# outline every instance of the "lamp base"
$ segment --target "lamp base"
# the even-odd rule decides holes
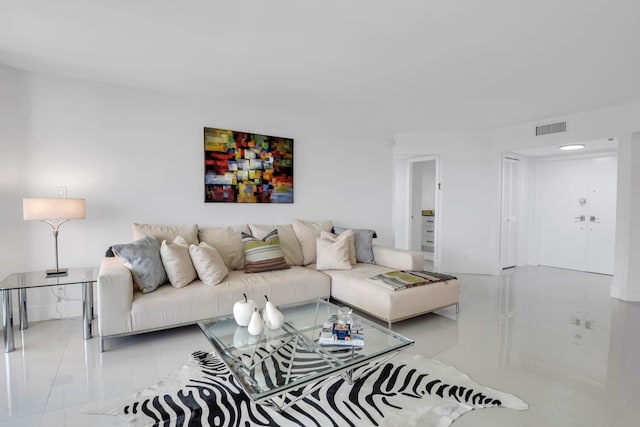
[[[58,276],[66,275],[68,271],[68,268],[61,268],[59,269],[50,269],[46,270],[46,275],[47,277]]]

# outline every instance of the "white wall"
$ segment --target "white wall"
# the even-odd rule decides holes
[[[0,224],[14,224],[10,227],[0,225],[0,280],[12,272],[14,268],[24,265],[22,256],[24,249],[23,240],[24,227],[22,223],[16,225],[14,219],[22,216],[22,205],[20,197],[23,187],[25,142],[27,137],[25,100],[24,93],[24,79],[20,72],[0,64]],[[14,296],[14,309],[17,310],[17,297]],[[14,319],[18,318],[15,312]]]
[[[619,141],[618,184],[617,220],[615,272],[614,281],[611,295],[624,300],[640,301],[640,244],[640,226],[637,221],[640,216],[640,132],[635,132],[630,137]]]
[[[499,221],[501,154],[527,148],[543,147],[617,137],[619,150],[616,244],[616,266],[612,296],[633,301],[640,301],[640,269],[634,261],[640,257],[640,222],[630,220],[640,215],[640,104],[639,99],[629,104],[526,123],[489,132],[402,133],[394,135],[396,142],[394,168],[396,179],[394,198],[396,205],[393,218],[397,230],[403,230],[403,208],[406,204],[406,191],[402,186],[405,166],[409,158],[435,154],[441,154],[443,192],[442,197],[442,271],[496,274],[499,269]],[[531,222],[534,218],[530,216],[520,228],[525,238],[519,246],[519,262],[535,259],[531,251],[536,250],[534,228]],[[567,133],[535,137],[535,125],[556,122],[567,120]],[[529,211],[536,198],[530,196],[533,187],[529,181],[522,189],[530,193],[523,202],[523,209]],[[530,182],[536,175],[528,162],[524,175]],[[404,243],[401,237],[395,242],[399,247]]]
[[[500,165],[501,156],[487,149],[490,145],[490,132],[442,132],[440,133],[401,133],[394,135],[396,143],[394,154],[396,156],[395,167],[400,177],[407,158],[431,155],[439,155],[440,159],[442,191],[441,196],[441,207],[436,214],[439,220],[441,251],[440,272],[496,274],[498,270]],[[401,219],[408,189],[396,185],[395,203],[397,208],[396,218]],[[396,239],[396,245],[400,247],[404,242]]]
[[[618,189],[616,223],[616,237],[615,270],[611,295],[628,301],[640,301],[640,268],[635,267],[640,256],[640,223],[631,219],[640,216],[640,139],[637,133],[640,129],[640,100],[628,104],[542,120],[496,130],[492,134],[492,150],[504,151],[588,141],[609,138],[618,138]],[[536,125],[556,122],[567,120],[567,132],[543,137],[535,137],[534,129]]]
[[[0,65],[0,241],[0,273],[50,267],[54,263],[51,230],[44,224],[22,221],[20,198],[54,196],[55,186],[67,186],[69,196],[87,198],[87,220],[65,223],[60,232],[60,264],[72,267],[97,265],[109,244],[130,240],[131,222],[214,225],[250,222],[283,223],[295,218],[318,219],[331,218],[337,225],[376,228],[380,244],[394,244],[394,232],[403,226],[401,215],[407,200],[406,177],[402,171],[411,156],[440,155],[443,188],[441,214],[442,257],[441,272],[496,274],[498,269],[500,170],[501,152],[613,136],[619,139],[620,155],[616,258],[615,297],[640,300],[640,272],[629,262],[640,257],[640,222],[631,220],[631,214],[640,215],[640,154],[637,149],[640,139],[631,133],[640,129],[640,102],[550,120],[568,119],[568,133],[538,138],[531,136],[533,123],[487,132],[416,133],[395,135],[396,147],[393,151],[385,141],[388,135],[369,134],[359,129],[337,128],[305,116],[251,109],[249,97],[242,107],[217,104],[213,101],[189,98],[18,71]],[[202,127],[226,128],[295,138],[295,203],[291,205],[205,204],[202,200]],[[29,293],[31,319],[80,315],[78,302],[57,304],[49,292]],[[80,289],[69,289],[68,298],[79,298]]]
[[[26,150],[27,131],[26,126],[27,117],[25,109],[24,88],[24,80],[22,74],[16,70],[0,65],[0,277],[4,278],[17,266],[22,265],[21,253],[23,240],[21,237],[22,223],[16,224],[15,218],[22,218],[22,203],[20,199],[23,187],[24,167],[24,154]],[[10,227],[2,226],[7,224],[14,224]]]
[[[622,105],[603,109],[584,112],[563,116],[549,118],[534,122],[524,123],[514,126],[497,129],[492,132],[492,145],[494,150],[503,151],[515,151],[520,149],[551,146],[565,144],[573,142],[582,142],[620,136],[630,133],[631,126],[630,105]],[[553,123],[567,120],[567,132],[535,137],[535,126],[542,124]]]
[[[19,199],[23,197],[54,197],[55,186],[67,186],[69,197],[84,197],[87,201],[87,220],[64,223],[60,233],[60,266],[74,267],[98,265],[108,245],[131,240],[131,222],[174,224],[229,225],[245,223],[288,223],[294,218],[323,220],[332,219],[336,225],[376,229],[379,244],[393,244],[391,221],[392,150],[385,142],[385,136],[366,133],[359,129],[334,128],[328,123],[300,116],[252,109],[250,96],[243,103],[245,107],[221,105],[214,101],[189,98],[38,74],[18,73],[27,86],[18,96],[26,97],[29,133],[25,153],[16,154],[16,163],[24,163],[24,172],[9,185],[11,193],[6,196],[14,207],[0,224],[1,233],[12,233],[12,240],[24,240],[27,257],[10,259],[2,268],[6,271],[47,268],[53,264],[53,241],[49,227],[37,222],[22,223]],[[295,138],[295,203],[287,205],[207,204],[203,203],[203,129],[207,126]],[[52,297],[48,295],[29,295],[31,319],[49,316],[79,315],[79,303],[52,308]],[[0,75],[3,85],[13,84],[6,76]],[[78,289],[69,291],[72,298],[80,298]],[[18,145],[10,141],[7,146],[14,150]]]
[[[637,219],[640,214],[640,99],[630,105],[627,113],[631,131],[618,140],[618,191],[617,200],[615,270],[614,280],[611,295],[617,298],[630,301],[640,301],[640,266],[638,262],[640,258],[640,223]]]

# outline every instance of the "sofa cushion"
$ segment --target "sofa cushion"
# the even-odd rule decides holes
[[[321,237],[317,239],[317,257],[316,268],[319,270],[347,270],[352,268],[349,253],[349,239],[345,232],[341,237],[335,238],[329,236],[326,239]]]
[[[303,265],[315,264],[317,255],[316,240],[320,235],[321,231],[325,231],[330,232],[332,228],[332,221],[317,222],[313,222],[294,219],[292,225],[297,238],[300,244],[303,257]]]
[[[200,240],[205,242],[210,246],[216,249],[223,259],[228,268],[238,270],[244,268],[245,260],[241,232],[249,234],[250,232],[247,225],[240,226],[218,227],[210,227],[200,228],[198,232],[198,236]]]
[[[180,288],[186,286],[197,278],[197,274],[189,253],[189,246],[186,241],[182,236],[177,236],[171,243],[163,239],[160,249],[161,259],[170,283],[173,287]]]
[[[258,239],[246,233],[241,233],[245,255],[245,273],[256,273],[265,271],[280,270],[290,268],[286,262],[279,242],[278,232],[275,228],[262,239]]]
[[[195,322],[203,319],[232,314],[232,309],[235,302],[244,299],[242,293],[246,293],[248,298],[256,301],[260,307],[264,307],[265,301],[264,294],[277,306],[315,300],[321,298],[328,298],[330,294],[330,279],[326,274],[303,267],[294,266],[289,269],[252,274],[246,274],[242,271],[230,271],[228,276],[217,286],[206,286],[197,280],[185,289],[177,289],[170,286],[160,287],[157,291],[147,295],[135,292],[131,306],[131,327],[135,332]]]
[[[167,276],[161,260],[160,249],[160,245],[154,236],[147,235],[142,238],[131,243],[112,245],[112,250],[132,272],[134,282],[143,293],[148,293],[153,291],[163,284],[167,282]]]
[[[362,263],[375,264],[373,249],[373,239],[376,234],[374,230],[364,229],[351,229],[354,233],[355,245],[356,261]],[[350,229],[338,227],[334,227],[334,233],[341,234]]]
[[[297,238],[292,225],[291,224],[275,225],[266,225],[248,224],[251,234],[251,235],[259,239],[263,238],[270,232],[275,229],[277,230],[281,248],[285,259],[288,265],[293,265],[302,266],[304,260],[300,244]]]
[[[335,241],[340,238],[345,238],[348,240],[349,260],[352,265],[357,263],[356,257],[355,246],[355,240],[354,235],[352,230],[347,230],[347,231],[339,235],[330,232],[322,231],[320,237],[322,239],[328,240]]]
[[[182,236],[188,244],[198,244],[198,228],[197,224],[181,226],[175,226],[159,225],[134,223],[132,227],[133,235],[133,240],[138,240],[146,235],[152,235],[161,243],[164,239],[172,243],[177,236]]]
[[[228,275],[229,271],[222,258],[216,249],[212,247],[205,242],[202,242],[198,245],[190,245],[188,250],[199,279],[206,285],[211,286],[219,284]]]

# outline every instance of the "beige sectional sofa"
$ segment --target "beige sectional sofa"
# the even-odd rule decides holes
[[[424,261],[421,253],[374,245],[371,247],[375,264],[357,262],[346,269],[316,270],[314,244],[321,231],[333,228],[331,222],[313,223],[295,220],[293,224],[270,226],[247,225],[236,227],[176,227],[133,224],[133,238],[137,239],[146,235],[152,235],[159,241],[172,241],[180,235],[191,245],[204,241],[218,251],[229,271],[224,280],[212,287],[197,278],[186,286],[178,288],[167,284],[144,294],[134,283],[134,275],[119,257],[106,257],[102,260],[97,283],[97,321],[101,352],[104,348],[104,339],[192,324],[200,320],[232,313],[233,304],[243,298],[243,292],[262,307],[265,303],[264,294],[277,305],[282,305],[331,298],[384,321],[389,324],[458,303],[459,286],[456,279],[396,292],[367,279],[374,275],[395,270],[423,270]],[[281,248],[289,268],[249,274],[245,273],[240,231],[251,233],[259,238],[267,230],[278,227]]]

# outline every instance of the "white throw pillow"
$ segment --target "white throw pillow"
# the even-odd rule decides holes
[[[356,259],[355,242],[355,238],[354,234],[352,230],[348,230],[339,235],[333,233],[322,231],[319,237],[324,240],[329,240],[334,242],[341,239],[347,239],[349,243],[349,255],[350,263],[355,265],[357,263]]]
[[[169,280],[172,286],[179,288],[186,286],[197,278],[197,273],[193,265],[189,252],[189,245],[182,236],[177,236],[171,243],[163,239],[160,249],[161,258]]]
[[[300,244],[303,256],[303,265],[308,265],[315,262],[317,254],[316,241],[320,236],[321,231],[325,231],[330,232],[333,227],[332,221],[318,222],[312,222],[295,219],[292,224],[293,229]]]
[[[237,270],[243,269],[245,264],[243,241],[242,243],[241,231],[250,235],[250,231],[247,225],[241,225],[243,226],[213,227],[200,228],[198,234],[200,242],[205,242],[210,246],[216,249],[224,261],[225,265],[230,269]]]
[[[317,253],[316,270],[347,270],[352,269],[352,265],[350,261],[349,250],[349,239],[327,239],[317,238]]]
[[[300,245],[293,228],[291,224],[277,225],[263,225],[249,224],[251,235],[258,239],[262,239],[273,230],[276,229],[279,237],[280,245],[286,261],[288,265],[302,266],[304,259]]]
[[[373,240],[376,236],[375,230],[369,229],[350,229],[353,231],[355,244],[356,262],[363,263],[375,264],[373,249]],[[338,227],[334,227],[334,232],[339,235],[346,231],[346,228]]]
[[[189,250],[193,264],[197,272],[199,279],[206,285],[216,285],[223,281],[226,276],[228,275],[229,271],[223,259],[217,250],[204,242],[202,242],[198,245],[190,245]]]

